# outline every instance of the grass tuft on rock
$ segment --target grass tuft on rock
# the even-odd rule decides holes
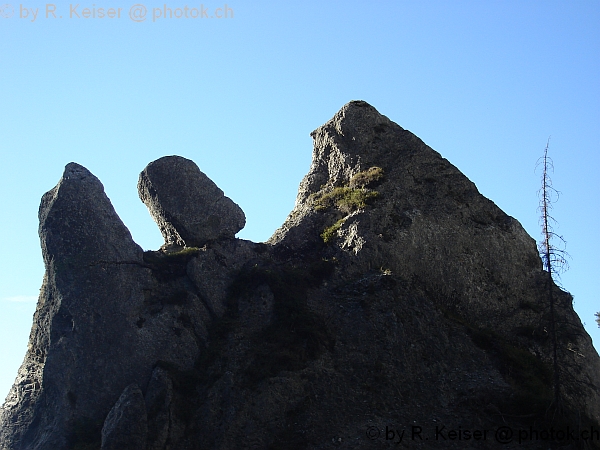
[[[344,217],[333,224],[332,226],[325,228],[324,232],[320,235],[323,240],[325,244],[329,244],[337,235],[337,232],[341,227],[346,220]]]
[[[374,166],[365,171],[359,172],[353,176],[350,180],[349,185],[351,187],[358,187],[363,188],[370,184],[378,181],[382,179],[384,175],[383,170],[381,167]]]
[[[332,191],[321,194],[313,194],[311,197],[315,211],[323,211],[332,207],[336,207],[346,214],[366,207],[370,199],[376,198],[379,194],[374,191],[370,191],[366,189],[351,188],[346,186],[334,188]]]
[[[378,167],[372,167],[366,171],[360,172],[354,175],[351,179],[348,185],[335,187],[331,191],[323,193],[315,193],[308,197],[316,211],[324,211],[334,206],[344,213],[348,214],[354,211],[365,208],[371,200],[379,196],[378,192],[366,188],[366,186],[383,178],[383,170]]]

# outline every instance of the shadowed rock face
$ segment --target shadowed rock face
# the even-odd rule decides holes
[[[159,159],[149,164],[140,175],[138,185],[138,192],[141,199],[146,205],[159,227],[167,245],[203,246],[207,242],[225,238],[232,238],[245,226],[245,216],[240,207],[223,194],[222,190],[204,174],[200,170],[193,161],[177,156],[167,156]]]
[[[102,437],[101,450],[119,450],[123,449],[134,450],[145,450],[148,431],[148,427],[146,410],[146,406],[142,392],[136,384],[132,384],[124,390],[116,404],[111,410],[105,420],[102,431]]]
[[[410,434],[409,424],[421,427],[425,439],[418,448],[439,449],[435,428],[494,431],[501,426],[530,429],[600,426],[600,360],[572,307],[572,296],[553,285],[559,320],[559,346],[564,414],[553,422],[546,413],[553,397],[546,278],[534,241],[518,223],[483,196],[460,171],[417,138],[363,102],[349,102],[331,120],[313,132],[313,163],[300,186],[294,210],[265,245],[233,238],[244,223],[243,213],[188,159],[167,156],[149,164],[140,176],[139,192],[162,231],[167,245],[160,251],[142,253],[114,211],[99,181],[83,167],[70,163],[58,185],[43,197],[40,209],[40,230],[46,273],[24,363],[0,413],[0,450],[134,448],[153,450],[256,448],[371,448],[374,439],[385,440],[387,427]],[[477,441],[478,448],[497,448],[495,440]],[[465,448],[464,442],[444,441],[443,448]],[[527,442],[527,448],[548,448],[548,442]],[[504,448],[523,448],[515,442]]]
[[[147,370],[136,363],[150,363],[134,354],[138,339],[132,334],[132,310],[144,299],[138,285],[144,280],[147,269],[142,268],[142,250],[132,239],[130,234],[115,212],[98,179],[82,166],[70,162],[56,187],[43,196],[39,211],[39,232],[46,271],[30,337],[29,349],[14,385],[2,409],[0,447],[12,449],[51,448],[68,448],[69,431],[79,425],[84,426],[87,418],[97,420],[108,405],[114,404],[114,394],[126,386],[129,378],[136,378]]]

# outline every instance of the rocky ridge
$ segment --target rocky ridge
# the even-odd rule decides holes
[[[561,414],[547,415],[552,401],[551,341],[548,332],[545,275],[534,241],[518,223],[478,192],[476,186],[439,154],[363,101],[346,104],[331,120],[313,132],[314,147],[311,168],[301,183],[294,209],[266,244],[234,238],[245,222],[244,214],[192,161],[171,155],[149,164],[141,174],[137,189],[166,240],[161,250],[143,252],[115,212],[98,179],[82,166],[70,162],[57,186],[43,196],[39,212],[41,241],[46,271],[24,363],[0,413],[0,449],[104,449],[363,448],[396,446],[402,429],[409,435],[417,425],[426,439],[408,442],[418,448],[497,448],[492,431],[504,426],[513,429],[600,429],[600,360],[572,307],[572,296],[554,285],[560,320]],[[434,432],[441,427],[447,430],[492,430],[489,437],[460,442]],[[600,447],[597,439],[550,443],[568,448]],[[527,441],[527,448],[548,448],[549,442]],[[515,439],[504,448],[523,448]]]

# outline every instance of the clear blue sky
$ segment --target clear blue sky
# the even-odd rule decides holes
[[[39,198],[57,183],[67,162],[79,162],[100,178],[119,215],[143,249],[157,249],[163,240],[136,192],[137,175],[151,160],[174,153],[192,159],[246,212],[247,226],[237,236],[256,241],[266,240],[292,210],[299,182],[310,167],[312,145],[309,134],[350,100],[365,100],[403,127],[413,132],[465,173],[483,194],[520,221],[532,237],[539,238],[536,192],[540,181],[533,168],[551,134],[550,153],[555,163],[554,184],[563,194],[553,211],[572,257],[570,270],[562,276],[563,285],[574,295],[576,310],[600,349],[600,334],[592,314],[600,309],[600,284],[598,274],[600,204],[600,4],[597,0],[559,1],[508,0],[380,1],[236,1],[218,2],[188,3],[188,14],[209,17],[152,19],[153,8],[169,7],[174,14],[185,14],[186,3],[147,2],[147,20],[138,23],[129,18],[129,9],[135,2],[98,0],[80,5],[71,15],[69,3],[47,4],[57,17],[45,16],[46,3],[14,3],[0,8],[0,168],[1,251],[0,266],[0,403],[8,391],[24,355],[44,269],[37,232]],[[121,18],[83,18],[85,7],[98,9],[121,8]],[[227,12],[228,18],[209,18]],[[39,8],[35,21],[31,9]]]

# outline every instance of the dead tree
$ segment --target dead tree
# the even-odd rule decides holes
[[[561,404],[560,387],[560,368],[558,357],[557,321],[556,312],[556,301],[554,293],[555,277],[568,268],[567,255],[564,249],[566,242],[563,238],[554,232],[554,225],[558,222],[551,216],[552,204],[559,199],[559,192],[552,185],[549,172],[554,170],[552,159],[548,157],[549,138],[543,156],[538,161],[536,167],[541,167],[542,173],[541,179],[542,185],[538,192],[539,200],[540,224],[542,228],[542,238],[538,247],[547,275],[547,293],[550,312],[550,332],[552,341],[554,398],[555,407],[559,408]],[[562,248],[558,247],[553,243],[557,241]]]

